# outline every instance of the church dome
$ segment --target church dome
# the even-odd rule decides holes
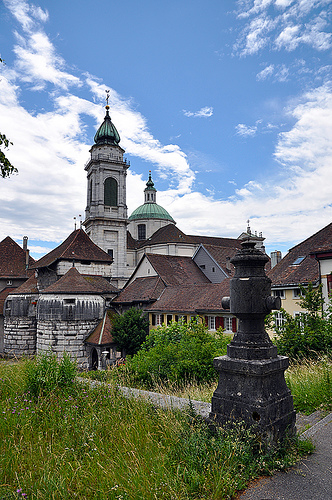
[[[107,104],[106,109],[106,114],[103,122],[97,131],[94,137],[95,144],[103,144],[118,145],[120,141],[120,136],[116,128],[112,122],[109,113],[109,107]]]
[[[130,214],[129,220],[132,221],[142,219],[160,219],[169,221],[175,223],[174,219],[170,215],[164,208],[159,205],[155,203],[144,203],[144,204],[135,209],[131,215]]]

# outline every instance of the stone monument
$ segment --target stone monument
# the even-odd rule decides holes
[[[277,349],[272,343],[265,329],[264,321],[266,316],[270,311],[281,307],[280,297],[271,297],[271,281],[265,274],[265,265],[268,261],[268,257],[255,247],[255,243],[249,238],[242,243],[242,248],[231,261],[236,269],[230,285],[230,297],[223,298],[223,307],[228,308],[239,320],[238,330],[227,349],[227,355],[214,359],[214,366],[219,373],[219,384],[212,398],[211,419],[220,425],[230,424],[241,421],[259,433],[266,442],[272,443],[283,439],[287,432],[294,435],[296,414],[293,407],[293,399],[285,381],[284,373],[289,364],[288,357],[277,355]]]

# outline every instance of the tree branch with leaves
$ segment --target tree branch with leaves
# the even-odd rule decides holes
[[[5,178],[18,171],[16,167],[14,167],[3,151],[3,149],[8,149],[10,145],[14,144],[5,136],[7,135],[0,133],[0,177],[1,177]],[[1,57],[0,58],[0,63],[5,64]]]

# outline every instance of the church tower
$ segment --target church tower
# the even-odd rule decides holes
[[[86,228],[86,232],[93,241],[113,258],[112,271],[112,283],[120,288],[124,285],[128,275],[127,262],[127,217],[126,194],[126,177],[129,164],[123,157],[125,151],[119,146],[120,136],[109,115],[108,96],[107,96],[106,115],[94,138],[94,144],[90,150],[91,156],[85,168],[87,172],[87,203],[85,220],[83,224]]]

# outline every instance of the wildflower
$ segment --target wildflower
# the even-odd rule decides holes
[[[22,493],[22,488],[18,488],[20,489],[17,489],[17,493],[19,494]]]

